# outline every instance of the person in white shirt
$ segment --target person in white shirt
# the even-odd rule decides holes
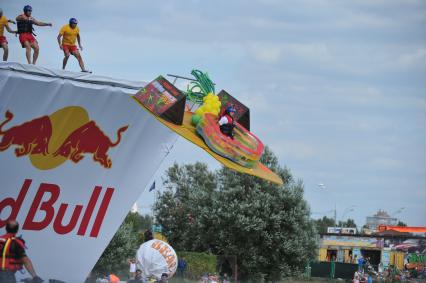
[[[137,266],[136,265],[136,259],[133,258],[128,260],[129,266],[129,275],[130,279],[134,279],[135,278]]]
[[[232,105],[228,107],[227,107],[225,111],[224,115],[221,116],[218,122],[221,131],[224,135],[228,136],[233,139],[233,130],[235,126],[234,115],[236,111],[234,107]]]

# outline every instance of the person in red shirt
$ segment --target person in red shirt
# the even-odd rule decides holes
[[[0,237],[0,282],[16,283],[15,273],[23,268],[24,265],[33,278],[33,282],[44,282],[41,278],[37,276],[30,258],[26,255],[25,250],[25,242],[22,238],[15,236],[19,229],[19,224],[14,220],[9,220],[6,224],[6,234]]]
[[[33,25],[42,26],[52,26],[52,23],[45,23],[37,20],[32,17],[32,7],[28,5],[23,8],[24,13],[16,17],[19,40],[23,48],[27,49],[26,50],[26,57],[28,64],[33,64],[35,65],[38,58],[39,52],[39,46],[37,41],[34,36],[33,30]],[[31,63],[31,47],[33,50],[33,58]]]

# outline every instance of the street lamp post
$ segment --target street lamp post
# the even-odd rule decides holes
[[[336,203],[335,201],[334,210],[334,222],[337,227],[337,212]],[[326,187],[323,183],[319,183],[318,186],[321,189],[326,189]]]
[[[350,212],[354,211],[354,209],[355,205],[351,205],[350,207],[345,208],[344,212],[342,214],[341,221],[341,225],[339,226],[343,227],[343,223],[345,215]]]
[[[398,209],[398,210],[391,214],[391,216],[393,216],[402,212],[405,208],[406,207],[402,207]]]
[[[402,212],[405,208],[406,207],[402,207],[398,209],[398,210],[391,214],[391,216],[394,216]],[[395,218],[397,222],[397,223],[394,224],[397,225],[398,221],[398,218]]]

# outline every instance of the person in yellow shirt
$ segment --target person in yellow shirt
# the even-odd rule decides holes
[[[79,28],[77,26],[78,22],[75,18],[71,18],[68,25],[64,25],[60,30],[57,38],[60,49],[63,50],[64,54],[63,65],[63,69],[65,69],[68,59],[71,54],[76,57],[81,68],[82,72],[91,72],[87,70],[86,71],[83,60],[79,51],[76,45],[77,40],[80,50],[84,50],[81,44],[81,40],[79,32]]]
[[[8,23],[12,23],[15,24],[15,22],[11,20],[9,20],[3,15],[3,11],[0,7],[0,47],[3,48],[4,53],[3,54],[3,61],[7,61],[8,57],[8,42],[5,36],[4,35],[4,31],[5,27],[6,29],[9,33],[17,33],[17,31],[13,31],[9,26]]]

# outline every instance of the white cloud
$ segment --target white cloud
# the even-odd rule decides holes
[[[302,160],[309,160],[318,153],[318,149],[316,149],[309,144],[301,140],[296,141],[292,141],[288,139],[282,140],[275,142],[270,145],[272,149],[277,155],[282,156],[285,160],[289,159]]]
[[[331,53],[329,48],[326,43],[318,42],[320,43],[295,43],[286,45],[283,52],[287,54],[288,57],[292,57],[295,56],[305,61],[312,61],[322,63],[329,63],[333,61],[333,57]]]
[[[371,166],[377,170],[397,169],[403,166],[403,163],[399,160],[397,160],[392,158],[388,158],[382,157],[384,158],[377,157],[379,158],[374,158],[368,162],[370,166]]]
[[[393,69],[395,70],[408,69],[412,69],[425,68],[426,66],[426,48],[418,48],[409,52],[403,53],[398,55],[395,59],[390,61],[388,66]]]
[[[291,22],[287,23],[288,22],[283,21],[283,19],[274,19],[263,17],[255,17],[248,19],[248,23],[251,27],[265,30],[266,31],[271,31],[287,29],[296,27]]]
[[[356,29],[362,29],[366,28],[373,29],[382,29],[395,28],[399,24],[390,17],[382,15],[369,12],[355,11],[346,13],[336,21],[336,25],[341,29],[353,28]]]
[[[277,63],[281,56],[282,51],[280,47],[278,46],[267,46],[259,44],[255,44],[250,48],[250,52],[256,60],[261,61],[259,62],[268,64],[272,63]]]

